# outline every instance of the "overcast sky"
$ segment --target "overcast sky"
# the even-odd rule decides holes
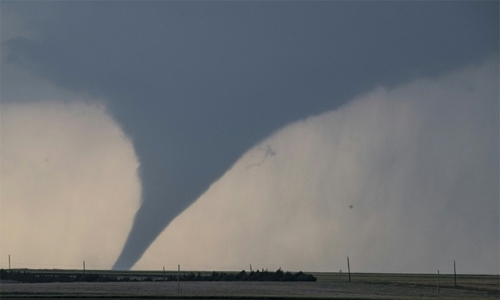
[[[139,161],[142,190],[141,203],[122,253],[114,267],[127,270],[137,262],[149,246],[171,221],[209,188],[248,150],[287,124],[338,108],[358,96],[381,86],[390,89],[419,78],[434,78],[499,56],[498,2],[286,2],[173,2],[113,2],[109,1],[75,2],[14,2],[2,1],[2,78],[1,95],[3,104],[39,101],[47,94],[61,101],[74,101],[67,93],[76,93],[104,104],[107,112],[120,126],[132,143]],[[33,88],[24,73],[51,84],[51,88]],[[499,127],[491,124],[486,130],[496,133]],[[455,105],[450,98],[442,110]],[[491,167],[498,172],[498,162]]]

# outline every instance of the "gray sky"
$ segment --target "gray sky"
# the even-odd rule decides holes
[[[263,2],[97,2],[3,2],[1,6],[19,15],[27,25],[27,34],[19,37],[2,29],[2,36],[11,34],[12,38],[2,38],[2,68],[20,66],[64,89],[85,93],[104,99],[107,109],[131,139],[140,162],[140,174],[142,182],[142,204],[137,214],[129,237],[115,268],[126,269],[132,266],[165,227],[230,168],[242,154],[263,139],[288,123],[335,109],[354,97],[381,85],[389,88],[419,77],[435,77],[498,54],[498,2],[492,2]],[[15,84],[3,73],[2,78],[2,102],[33,101],[17,97]]]

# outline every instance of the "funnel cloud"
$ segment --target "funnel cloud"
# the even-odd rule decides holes
[[[2,2],[2,27],[2,102],[25,102],[22,76],[8,76],[12,70],[22,70],[54,85],[60,91],[84,94],[101,100],[107,112],[120,126],[132,143],[140,164],[141,202],[124,246],[113,267],[117,269],[131,269],[167,226],[216,182],[250,149],[264,147],[257,160],[248,162],[244,167],[256,163],[262,165],[249,168],[247,172],[256,172],[268,163],[281,161],[283,149],[262,141],[291,123],[343,107],[353,99],[380,86],[390,90],[418,78],[434,78],[498,56],[498,2],[492,2],[243,2],[92,2]],[[435,187],[429,173],[419,187],[423,191]],[[445,111],[454,105],[450,100],[435,109]],[[407,123],[399,122],[396,126],[381,130],[396,130]],[[448,153],[447,148],[436,148],[436,153]],[[352,213],[363,208],[354,202]],[[413,207],[409,205],[404,212],[411,216]],[[415,169],[420,174],[427,174],[427,169]],[[383,161],[390,165],[392,159],[388,155]],[[374,187],[364,186],[358,193]],[[315,163],[322,164],[320,155]]]

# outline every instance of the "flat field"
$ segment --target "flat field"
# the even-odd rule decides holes
[[[315,298],[324,299],[427,299],[438,298],[437,275],[427,274],[383,274],[355,273],[351,274],[351,282],[348,281],[348,275],[344,273],[315,273],[311,273],[318,278],[318,282],[179,282],[166,281],[138,282],[113,282],[35,283],[27,283],[5,282],[0,283],[0,295],[2,299],[7,298],[27,299],[40,298],[50,299],[57,298],[79,298],[150,299],[156,298],[185,299],[307,299]],[[457,275],[457,286],[455,286],[453,274],[439,276],[439,297],[450,299],[500,299],[500,275]]]

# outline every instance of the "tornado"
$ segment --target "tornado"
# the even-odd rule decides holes
[[[29,29],[27,34],[2,39],[3,63],[21,66],[60,88],[99,97],[133,144],[140,165],[138,170],[142,186],[141,203],[122,251],[112,268],[130,270],[163,230],[228,170],[246,151],[289,123],[338,108],[356,96],[380,86],[389,88],[416,78],[437,76],[498,54],[498,3],[429,3],[263,2],[118,2],[70,2],[10,3],[1,6],[18,14]]]

